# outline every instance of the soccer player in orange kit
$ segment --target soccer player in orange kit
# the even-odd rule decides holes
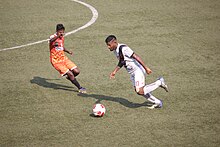
[[[64,28],[63,24],[57,24],[56,29],[56,33],[50,36],[49,44],[50,54],[50,61],[52,65],[61,75],[62,76],[67,76],[67,79],[71,81],[78,89],[80,93],[86,93],[86,89],[80,86],[79,82],[77,81],[75,77],[80,73],[80,71],[76,65],[75,63],[74,63],[70,60],[68,58],[65,54],[64,52],[66,52],[71,55],[73,55],[73,53],[65,48],[64,45],[64,36],[65,26]]]

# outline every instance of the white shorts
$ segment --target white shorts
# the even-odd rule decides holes
[[[130,74],[130,78],[134,87],[137,89],[141,88],[139,87],[144,87],[145,85],[145,79],[146,73],[144,69],[140,69],[140,68],[134,71],[134,72]]]

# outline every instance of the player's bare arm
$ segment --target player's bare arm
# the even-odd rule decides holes
[[[51,43],[52,43],[57,40],[60,36],[58,36],[58,35],[54,37],[49,40],[50,42]]]
[[[139,55],[138,57],[138,55],[134,53],[132,56],[132,58],[136,59],[144,68],[145,69],[147,74],[148,74],[152,73],[151,69],[146,66],[143,61],[140,57]]]
[[[50,42],[51,43],[55,41],[60,37],[64,35],[64,33],[57,33],[57,35],[49,40]]]
[[[117,66],[113,71],[112,73],[111,71],[110,78],[111,79],[115,78],[115,74],[119,71],[121,67]]]
[[[50,39],[50,43],[54,42],[55,41],[60,37],[63,37],[65,34],[63,28],[62,30],[58,30],[55,37],[54,37]]]
[[[73,52],[72,52],[68,50],[64,47],[64,51],[71,55],[73,55]]]

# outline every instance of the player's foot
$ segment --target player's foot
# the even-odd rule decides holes
[[[86,88],[81,87],[79,90],[79,93],[86,93]]]
[[[165,89],[166,92],[168,92],[168,86],[166,85],[163,77],[160,77],[157,79],[161,81],[161,83],[160,87],[164,89]]]
[[[163,104],[161,100],[160,103],[156,103],[149,107],[148,108],[148,109],[161,108],[162,108]]]
[[[151,106],[146,108],[151,109],[153,109],[158,105],[154,104]]]
[[[156,108],[162,108],[163,104],[161,100],[160,103],[156,104],[157,106],[154,107]]]

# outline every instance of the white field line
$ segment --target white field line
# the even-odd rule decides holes
[[[84,25],[72,31],[66,33],[65,36],[67,36],[75,33],[90,26],[91,25],[97,20],[98,16],[98,12],[95,8],[88,4],[84,2],[82,2],[78,0],[71,0],[71,1],[79,3],[87,7],[91,10],[93,16],[92,17],[90,21]],[[37,41],[35,42],[22,45],[13,47],[0,49],[0,52],[3,51],[11,50],[20,48],[33,45],[38,44],[49,41],[49,39],[44,39],[46,40]]]

